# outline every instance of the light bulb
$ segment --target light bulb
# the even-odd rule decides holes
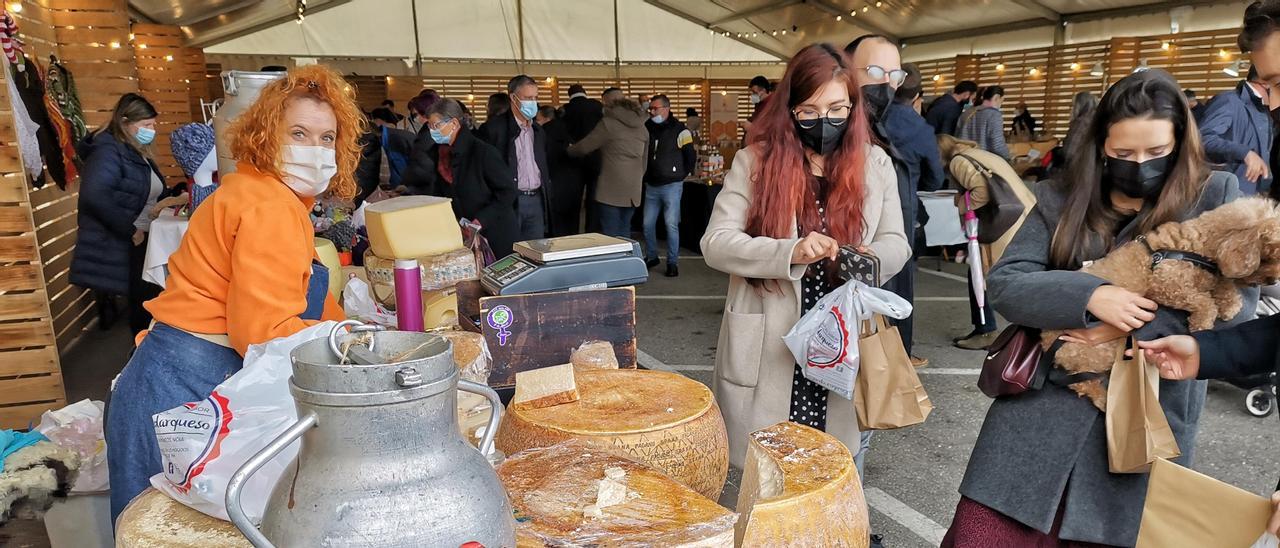
[[[1080,68],[1080,64],[1078,62],[1075,62],[1071,63],[1070,68],[1072,71],[1076,71]]]
[[[9,4],[8,8],[10,12],[17,13],[21,13],[23,8],[22,4],[19,2],[14,2]]]
[[[1005,66],[1003,63],[999,63],[995,67],[997,71],[1001,71],[1005,70]]]
[[[836,17],[836,21],[842,21],[842,15],[837,15]]]

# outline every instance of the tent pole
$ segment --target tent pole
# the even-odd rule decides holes
[[[613,7],[615,39],[615,79],[621,84],[620,53],[620,41],[618,15],[618,4],[617,0],[613,0]]]
[[[516,0],[517,15],[519,42],[519,72],[524,74],[525,68],[524,64],[525,58],[525,44],[524,25],[522,7],[522,0]]]
[[[413,19],[413,27],[415,43],[415,58],[414,60],[415,72],[417,76],[422,76],[422,57],[421,53],[419,33],[417,12],[416,5],[418,0],[411,0],[411,12]]]

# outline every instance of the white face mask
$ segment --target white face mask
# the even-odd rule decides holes
[[[286,176],[283,181],[298,195],[304,197],[314,197],[322,193],[328,188],[330,180],[337,172],[335,149],[317,146],[286,145],[282,151],[282,162]]]

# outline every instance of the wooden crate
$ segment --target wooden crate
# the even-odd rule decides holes
[[[459,304],[459,321],[464,328],[482,333],[493,357],[493,370],[488,384],[494,387],[509,387],[514,385],[516,372],[568,363],[572,350],[587,341],[600,340],[612,343],[621,368],[635,368],[637,352],[635,330],[635,290],[630,287],[586,291],[542,293],[507,296],[484,296],[478,282],[464,282],[458,286]]]

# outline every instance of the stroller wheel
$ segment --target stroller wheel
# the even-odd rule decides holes
[[[1267,388],[1255,388],[1248,392],[1245,399],[1245,404],[1246,408],[1250,414],[1256,417],[1265,417],[1270,415],[1275,410],[1275,401],[1271,390]]]

